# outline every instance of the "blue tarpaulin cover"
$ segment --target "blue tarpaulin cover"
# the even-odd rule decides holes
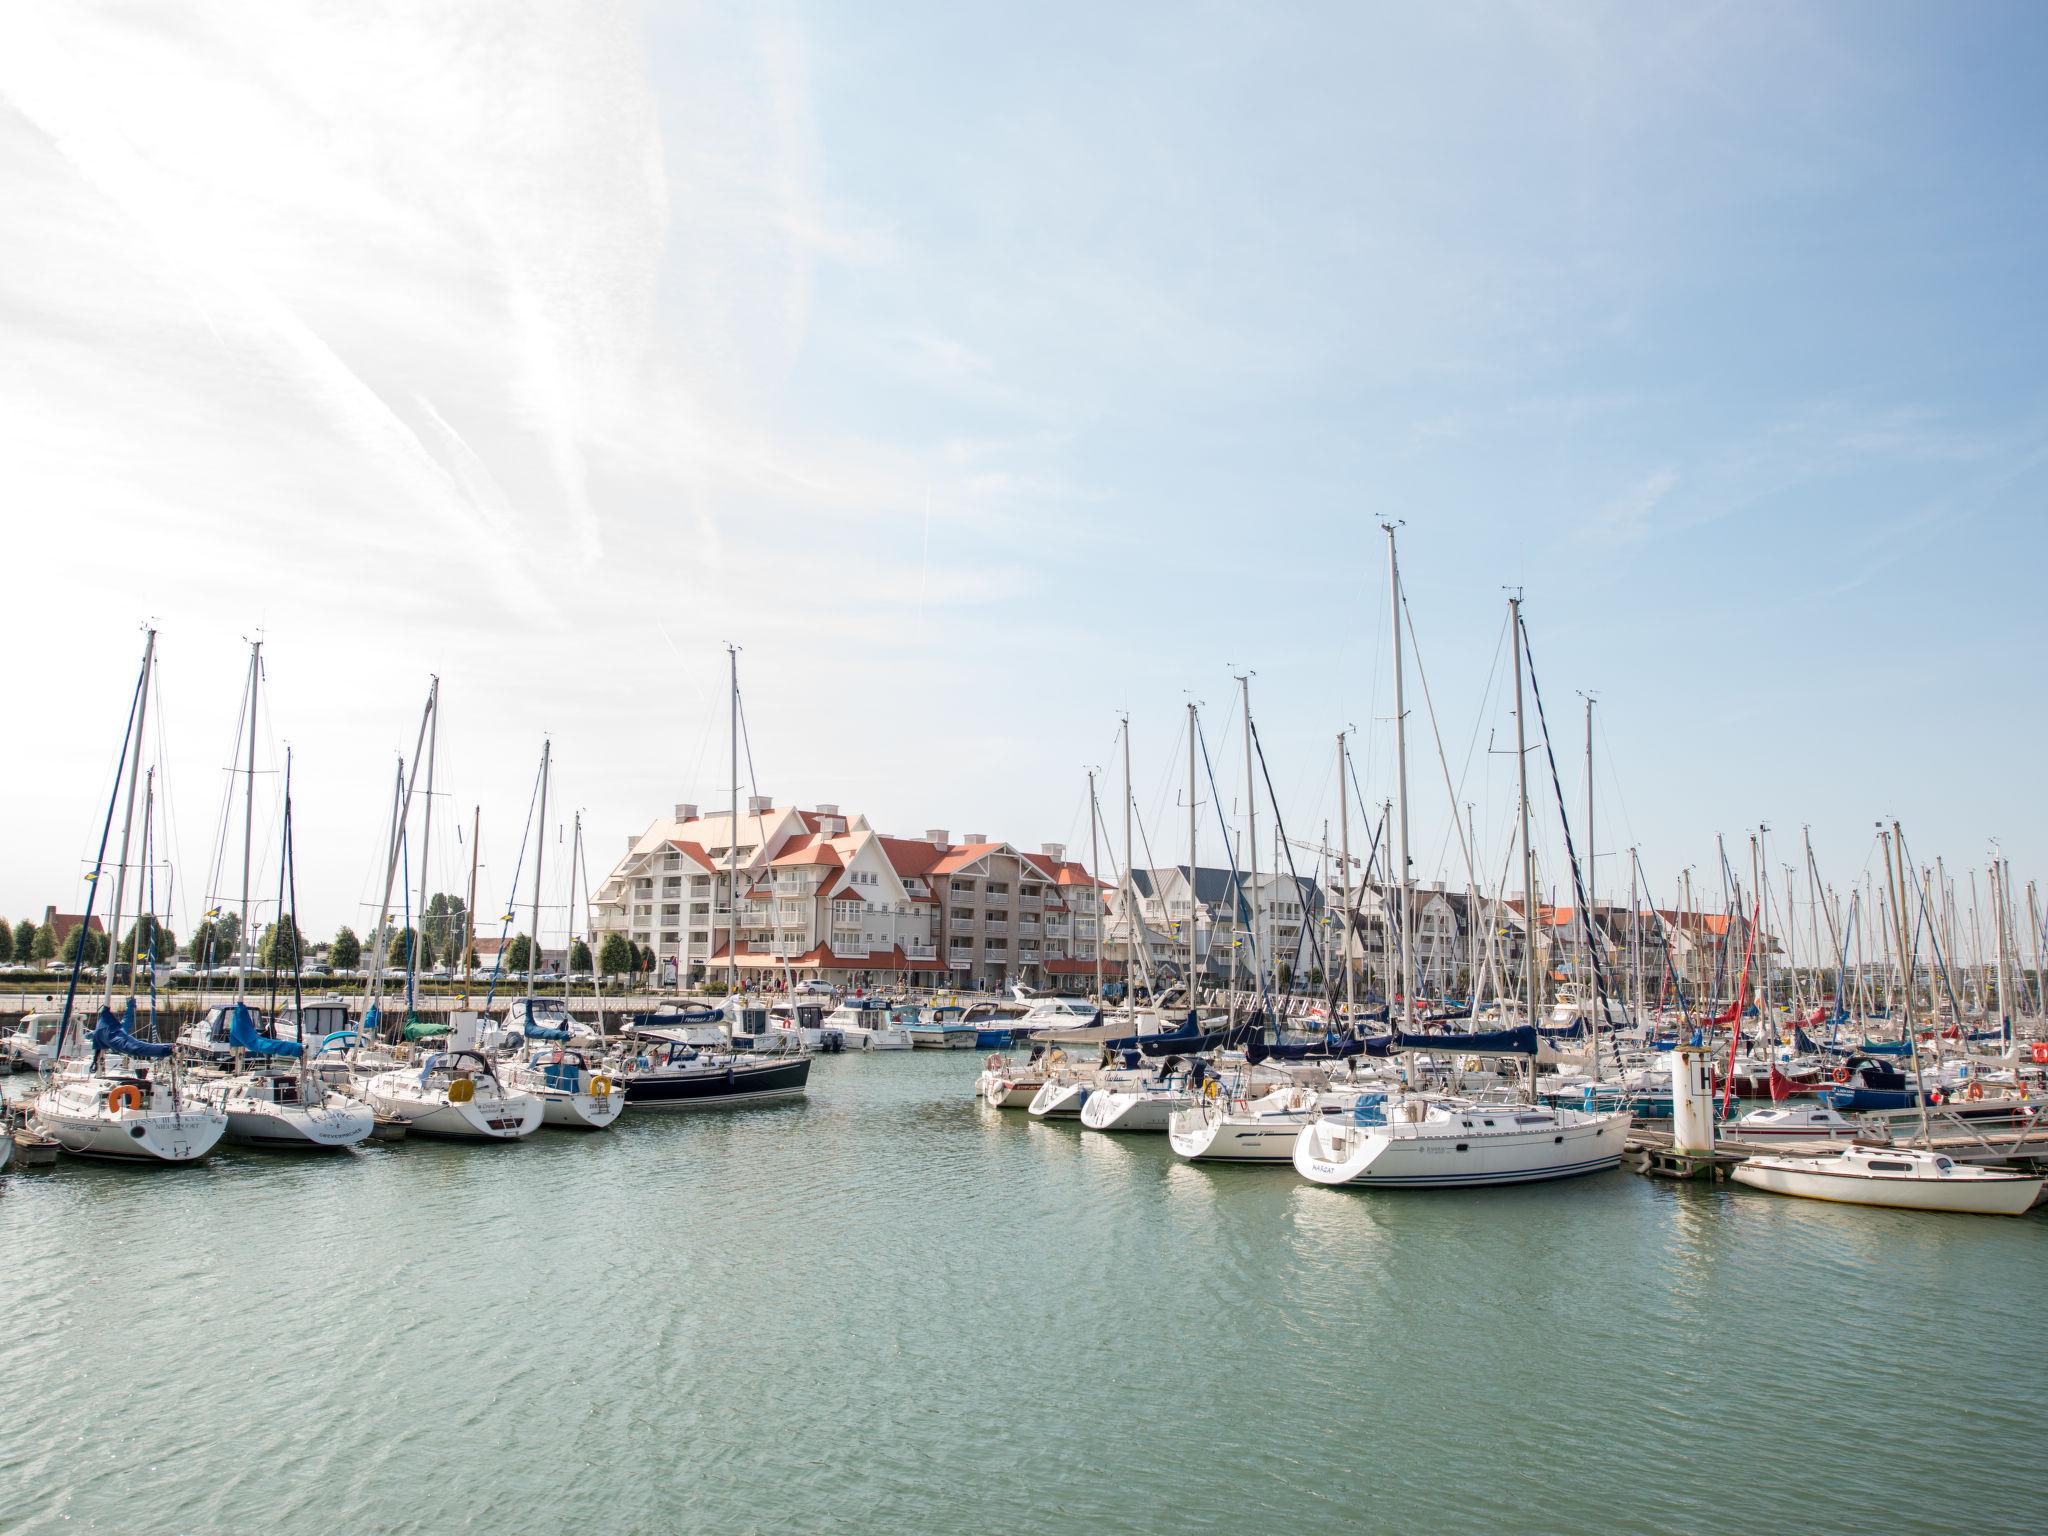
[[[132,999],[128,1003],[125,1020],[116,1016],[109,1007],[101,1006],[90,1040],[95,1054],[110,1052],[140,1059],[158,1059],[170,1057],[174,1048],[168,1043],[147,1042],[134,1037],[131,1029],[134,1019],[134,1005]]]
[[[237,1001],[231,1010],[228,1029],[228,1042],[230,1046],[256,1056],[297,1058],[301,1053],[300,1042],[279,1040],[261,1035],[256,1030],[254,1016],[245,1003]]]

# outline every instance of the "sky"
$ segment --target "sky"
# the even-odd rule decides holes
[[[430,675],[442,684],[429,885],[462,890],[479,817],[482,909],[511,893],[523,841],[547,847],[546,899],[565,904],[563,818],[582,812],[594,876],[658,813],[727,796],[726,644],[739,645],[748,792],[864,812],[880,828],[1088,846],[1085,771],[1100,766],[1111,845],[1121,844],[1119,716],[1130,716],[1134,798],[1156,863],[1185,854],[1185,705],[1202,706],[1202,857],[1218,863],[1246,805],[1237,675],[1244,675],[1288,836],[1336,837],[1335,732],[1352,730],[1359,796],[1376,809],[1395,789],[1386,535],[1396,521],[1408,611],[1409,800],[1416,876],[1465,881],[1450,808],[1469,804],[1484,884],[1498,879],[1515,808],[1504,603],[1519,588],[1565,798],[1583,834],[1583,701],[1596,694],[1596,870],[1604,894],[1641,866],[1666,905],[1681,871],[1719,891],[1718,834],[1742,867],[1757,826],[1778,885],[1808,826],[1824,878],[1848,888],[1874,870],[1873,823],[1899,817],[1916,861],[1982,870],[1995,838],[2021,881],[2047,872],[2040,582],[2048,567],[2048,286],[2048,16],[2029,4],[1085,6],[545,3],[27,3],[0,15],[0,487],[16,744],[0,757],[0,915],[82,906],[147,619],[163,656],[146,760],[161,769],[173,927],[239,885],[240,825],[220,831],[249,638],[265,643],[253,866],[274,887],[279,770],[290,745],[301,921],[316,936],[375,915],[397,758],[410,757]],[[1546,762],[1535,758],[1545,880],[1567,879]],[[548,832],[525,834],[543,737],[554,744]]]

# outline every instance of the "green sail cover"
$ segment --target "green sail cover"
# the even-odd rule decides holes
[[[450,1026],[445,1022],[425,1020],[415,1016],[408,1020],[403,1030],[403,1038],[408,1041],[420,1041],[447,1036],[450,1032]]]

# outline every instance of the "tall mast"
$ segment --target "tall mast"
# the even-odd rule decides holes
[[[1381,524],[1387,539],[1394,689],[1394,715],[1396,754],[1397,830],[1397,865],[1399,912],[1398,954],[1400,963],[1403,1028],[1412,1031],[1414,1027],[1414,971],[1411,947],[1411,905],[1409,891],[1410,853],[1401,608],[1402,600],[1395,537],[1396,523]]]
[[[1349,837],[1346,731],[1337,733],[1337,783],[1340,805],[1340,880],[1343,909],[1343,959],[1347,1026],[1356,1029],[1355,975],[1352,960],[1354,917],[1350,880],[1351,861]]]
[[[438,675],[430,679],[429,713],[430,719],[426,758],[426,775],[421,854],[421,869],[416,921],[422,933],[429,899],[429,860],[438,723]],[[415,969],[424,944],[417,933],[411,952]]]
[[[1099,886],[1094,883],[1099,879],[1100,855],[1099,805],[1096,790],[1096,770],[1091,767],[1088,771],[1091,835],[1091,857],[1089,869],[1089,908],[1094,944],[1095,997],[1099,1008],[1102,1000],[1104,984],[1103,964],[1105,928]]]
[[[1196,798],[1197,706],[1191,699],[1188,705],[1188,830],[1189,834],[1188,913],[1188,941],[1187,998],[1191,1016],[1197,1008],[1196,988],[1197,942],[1197,823]]]
[[[1536,934],[1538,917],[1535,898],[1534,859],[1530,826],[1520,618],[1520,598],[1518,594],[1509,600],[1510,620],[1514,649],[1515,713],[1525,916],[1525,946],[1524,967],[1529,1023],[1535,1024],[1538,1008]],[[1532,1059],[1531,1074],[1532,1092],[1534,1081],[1534,1064]]]
[[[245,836],[241,891],[241,931],[237,954],[236,1001],[244,1001],[250,934],[249,892],[253,849],[253,782],[255,767],[258,693],[260,686],[260,653],[262,643],[260,639],[251,643],[245,789]]]
[[[551,757],[551,741],[544,737],[537,830],[535,871],[531,905],[531,919],[532,935],[526,970],[526,998],[530,1001],[534,994],[535,976],[540,964],[541,942],[539,919],[540,899],[544,852],[547,803]]]
[[[1267,960],[1260,934],[1262,902],[1258,874],[1256,819],[1256,782],[1253,771],[1254,752],[1249,697],[1249,678],[1252,673],[1248,667],[1247,673],[1237,678],[1241,690],[1244,732],[1244,749],[1246,770],[1247,818],[1246,844],[1248,849],[1250,906],[1249,917],[1254,990],[1260,989]],[[1277,883],[1278,867],[1277,860],[1274,867]]]
[[[2029,918],[2029,946],[2034,958],[2036,1007],[2038,1011],[2043,992],[2044,984],[2048,984],[2048,977],[2044,977],[2042,969],[2041,927],[2039,913],[2037,884],[2030,879],[2027,886],[2027,899]]]
[[[480,847],[480,803],[473,808],[473,824],[471,841],[472,861],[466,901],[462,961],[464,1007],[469,1008],[471,1000],[471,959],[473,948],[477,876]]]
[[[136,792],[140,769],[151,672],[157,631],[152,627],[146,630],[145,652],[138,689],[123,829],[115,875],[114,892],[108,936],[108,960],[105,968],[103,1006],[110,1007],[118,950]],[[80,954],[89,942],[89,925],[81,924],[85,929],[79,940]],[[69,1002],[67,998],[66,1019],[69,1015]]]
[[[400,802],[395,812],[387,854],[387,869],[373,943],[380,944],[389,919],[392,896],[400,865],[402,828],[408,823],[412,795],[418,779],[407,780],[404,773],[404,758],[399,765]],[[417,764],[424,749],[428,731],[436,712],[437,681],[422,715],[413,761]],[[373,1006],[380,1002],[383,988],[384,956],[374,954],[370,970],[372,981],[371,997]]]
[[[1600,1075],[1600,1029],[1606,1021],[1607,1009],[1605,993],[1600,984],[1604,974],[1595,952],[1598,941],[1595,888],[1597,864],[1594,815],[1595,807],[1593,721],[1594,700],[1589,694],[1585,700],[1586,760],[1586,787],[1585,930],[1588,972],[1594,983],[1591,1003],[1594,1015],[1590,1023],[1593,1077],[1597,1081]]]
[[[738,904],[737,874],[738,824],[738,734],[737,646],[729,643],[727,647],[729,656],[730,804],[731,824],[727,855],[728,893],[729,898],[727,996],[733,996],[737,988]]]
[[[1887,892],[1891,895],[1893,875],[1892,862],[1895,847],[1898,860],[1897,888],[1890,902],[1896,927],[1901,975],[1900,1004],[1903,1029],[1911,1057],[1915,1091],[1919,1106],[1923,1146],[1932,1146],[1925,1090],[1921,1078],[1916,1032],[1913,1025],[1910,959],[1910,937],[1904,908],[1906,877],[1903,837],[1898,823],[1894,821],[1891,834],[1886,840]]]

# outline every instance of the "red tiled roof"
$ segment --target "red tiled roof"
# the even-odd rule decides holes
[[[994,852],[1002,850],[1006,845],[999,842],[983,842],[974,844],[957,845],[944,850],[933,866],[933,873],[950,874]]]
[[[795,839],[771,862],[775,866],[812,867],[820,866],[844,868],[844,858],[832,841],[814,833],[801,839]]]
[[[1058,975],[1069,975],[1094,974],[1095,963],[1092,959],[1086,960],[1059,958],[1050,958],[1040,962],[1048,973]],[[1105,974],[1110,973],[1113,968],[1105,961],[1104,968]]]
[[[1043,854],[1023,853],[1022,858],[1053,880],[1056,885],[1063,887],[1091,885],[1101,889],[1111,889],[1110,884],[1090,875],[1083,865],[1073,860],[1056,861]]]
[[[714,867],[701,844],[695,842],[676,839],[667,839],[668,846],[683,854],[707,872],[712,871]]]
[[[821,944],[802,954],[788,958],[750,950],[743,945],[739,953],[740,963],[761,968],[812,968],[846,970],[938,970],[942,968],[938,959],[910,959],[898,945],[863,956],[841,956],[828,945]]]
[[[66,914],[46,911],[45,922],[52,928],[55,939],[60,946],[68,936],[84,919],[83,914]],[[90,928],[94,933],[104,934],[106,930],[103,920],[96,913],[90,920]]]
[[[922,877],[931,873],[946,851],[928,841],[877,835],[885,857],[899,876],[905,878]]]

